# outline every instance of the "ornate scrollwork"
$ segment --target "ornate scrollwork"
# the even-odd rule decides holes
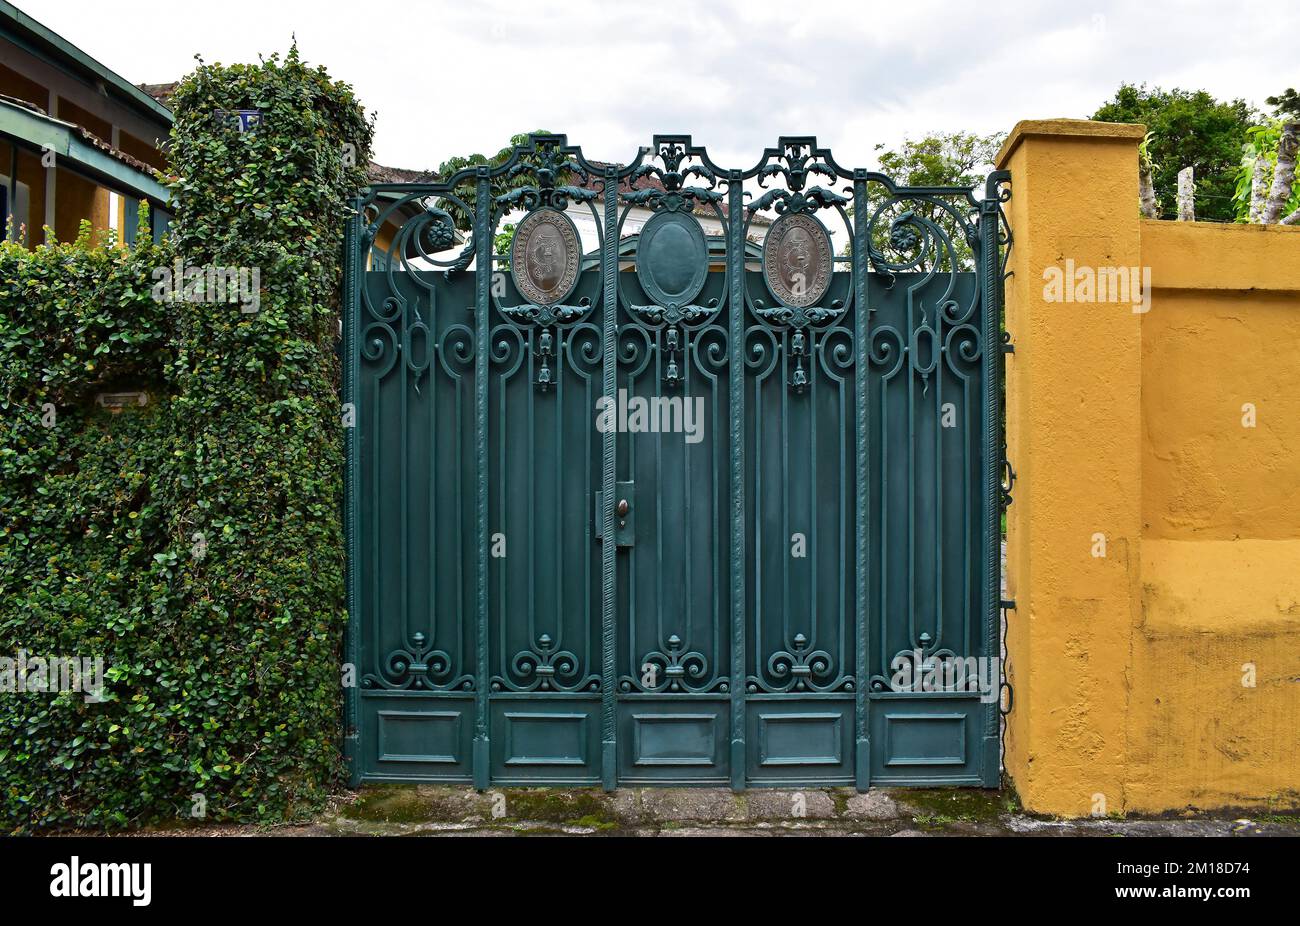
[[[526,303],[514,306],[498,306],[501,314],[516,322],[544,327],[575,322],[582,318],[589,311],[590,305],[571,306],[567,305],[539,305]]]
[[[843,206],[848,204],[848,198],[819,185],[804,190],[809,179],[816,175],[826,176],[833,182],[839,178],[837,171],[823,160],[811,138],[784,139],[778,159],[763,166],[757,173],[759,186],[765,187],[768,179],[779,176],[784,178],[786,187],[769,190],[747,208],[752,212],[772,207],[780,214],[793,213],[808,213],[831,206]]]
[[[850,199],[826,187],[806,185],[813,176],[821,175],[835,180],[840,176],[824,151],[817,148],[812,138],[783,139],[780,148],[768,149],[756,176],[761,188],[774,178],[783,179],[783,186],[769,189],[746,206],[748,228],[761,210],[772,209],[779,215],[765,235],[762,257],[762,280],[770,297],[757,298],[746,289],[746,300],[751,312],[764,324],[788,328],[809,328],[832,324],[845,315],[852,302],[852,289],[843,278],[837,284],[834,269],[836,259],[827,228],[815,213],[828,209],[838,214],[848,236],[852,238],[852,223],[846,210]]]
[[[506,160],[459,172],[444,181],[415,184],[409,192],[389,184],[360,204],[364,229],[352,242],[360,244],[362,307],[351,318],[351,346],[366,377],[380,379],[392,372],[417,393],[434,380],[439,390],[452,380],[456,399],[435,407],[438,427],[447,427],[471,405],[488,416],[492,456],[496,456],[497,395],[517,396],[519,392],[492,393],[513,375],[531,379],[539,390],[553,389],[562,380],[567,401],[571,379],[579,380],[573,401],[603,389],[601,376],[612,349],[617,378],[658,377],[664,387],[712,398],[716,414],[727,415],[729,397],[755,390],[755,414],[777,426],[770,398],[774,391],[782,407],[779,427],[786,429],[785,416],[797,424],[810,409],[827,417],[857,409],[849,383],[868,394],[870,427],[881,426],[881,440],[899,440],[890,417],[900,413],[884,400],[889,383],[878,389],[878,380],[902,379],[907,402],[917,402],[915,425],[918,435],[937,418],[940,400],[953,399],[965,430],[997,412],[977,403],[979,387],[988,382],[981,371],[999,345],[986,343],[990,315],[981,313],[980,304],[997,306],[987,291],[997,267],[987,265],[990,223],[997,223],[996,248],[1009,247],[1010,238],[1001,206],[1009,195],[1005,177],[991,177],[983,201],[961,188],[910,188],[868,171],[846,172],[810,138],[783,139],[749,170],[724,170],[684,136],[661,136],[630,165],[609,168],[586,161],[579,150],[568,146],[562,136],[537,136],[514,149]],[[726,691],[744,685],[754,692],[801,692],[848,691],[865,684],[881,691],[888,682],[883,666],[876,676],[854,672],[848,624],[854,617],[842,602],[854,592],[837,590],[840,606],[823,593],[811,622],[803,625],[804,633],[776,629],[783,623],[782,615],[765,615],[747,658],[755,659],[751,675],[728,676],[725,654],[708,642],[713,629],[699,630],[702,582],[689,572],[685,581],[696,585],[684,600],[690,604],[692,638],[681,632],[668,636],[636,637],[639,648],[630,653],[619,649],[618,659],[631,661],[644,645],[648,650],[641,662],[656,667],[654,686],[644,686],[633,665],[619,668],[629,676],[602,675],[594,616],[572,609],[572,586],[561,586],[554,618],[549,600],[529,613],[529,632],[521,631],[515,613],[500,614],[491,597],[483,611],[490,613],[491,629],[482,631],[481,640],[500,633],[515,645],[497,655],[483,678],[455,674],[469,654],[449,645],[450,655],[420,633],[408,636],[404,613],[401,634],[390,633],[372,657],[379,663],[363,680],[363,687],[458,690],[479,686],[499,691],[590,692],[608,684],[624,691],[690,693]],[[809,227],[795,218],[820,223],[837,246],[829,249],[826,288],[814,296],[799,295],[782,280],[783,289],[753,272],[752,252],[720,256],[717,236],[689,252],[704,258],[689,263],[693,273],[703,262],[705,284],[685,299],[672,298],[673,287],[659,286],[669,297],[660,299],[638,283],[637,273],[608,273],[607,259],[616,261],[616,271],[641,258],[642,237],[635,251],[629,247],[634,236],[622,226],[633,206],[667,217],[655,227],[672,230],[675,248],[692,223],[706,229],[709,215],[715,215],[726,232],[724,244],[729,249],[738,241],[753,248],[765,219],[787,222],[782,228]],[[578,254],[576,285],[560,298],[530,298],[523,288],[506,289],[518,305],[506,305],[495,286],[479,288],[475,297],[467,297],[468,287],[445,288],[438,276],[451,276],[474,267],[477,274],[491,274],[505,266],[502,255],[474,253],[492,244],[498,223],[510,212],[520,209],[532,216],[545,209],[584,214],[579,221],[586,235],[585,214],[589,207],[595,218],[599,257]],[[928,659],[945,658],[952,650],[940,648],[940,641],[964,652],[971,650],[969,631],[965,647],[946,631],[962,603],[971,612],[977,602],[957,602],[945,594],[941,604],[919,595],[908,620],[925,625],[935,639],[915,628],[900,629],[895,622],[896,595],[887,588],[881,597],[881,624],[870,631],[888,642],[873,651],[873,662],[915,637]],[[685,472],[696,475],[718,460],[727,448],[728,434],[720,431],[720,437],[707,447],[691,450]],[[944,508],[936,520],[942,530],[956,509],[987,487],[971,485],[943,496]],[[866,440],[842,445],[837,460],[847,486],[853,457],[878,452],[875,444]],[[720,524],[731,514],[725,510],[726,480],[715,485],[709,515]],[[572,454],[556,456],[572,475],[574,466],[590,466],[604,450],[586,448],[580,461]],[[485,204],[470,197],[469,188],[501,190],[501,182],[525,181]],[[950,439],[940,434],[944,453],[974,455],[975,440]],[[811,451],[814,480],[830,481],[834,472],[823,453]],[[880,285],[899,287],[889,299],[878,301],[880,315],[867,316],[878,308],[855,300],[878,294]],[[978,266],[993,274],[969,290],[970,278],[952,283],[958,274]],[[918,440],[892,449],[922,459],[933,450]],[[557,444],[573,446],[569,420],[557,414]],[[1013,477],[1003,452],[1002,498],[1008,503]],[[873,554],[895,540],[892,528],[881,528],[882,543],[864,544]],[[606,305],[603,283],[612,275],[618,304]],[[467,216],[475,230],[458,249],[456,223],[464,230]],[[815,441],[829,441],[825,427],[807,430]],[[792,401],[785,390],[812,393],[812,400]],[[490,386],[472,395],[461,387],[472,381]],[[828,565],[824,573],[816,570],[809,581],[822,582],[835,570]],[[601,183],[619,183],[617,205]],[[397,390],[388,383],[374,401],[382,403]],[[741,519],[766,516],[751,507],[735,516]],[[734,433],[742,441],[749,423],[742,417]],[[451,305],[433,300],[435,283],[438,296],[453,294]],[[555,634],[540,634],[532,628],[534,618]],[[375,531],[391,529],[384,516],[375,519]],[[797,429],[781,436],[793,442],[805,439]],[[588,487],[575,475],[576,495],[584,495]],[[445,511],[429,530],[452,522]],[[468,324],[464,324],[466,302],[476,302]],[[412,596],[415,601],[431,600],[442,608],[447,599]],[[838,528],[846,539],[858,528],[851,524]],[[948,575],[973,567],[953,562]],[[698,505],[689,515],[702,523],[704,515]],[[928,567],[910,567],[913,582]],[[742,189],[755,181],[759,188],[752,197]],[[830,537],[832,529],[823,522],[817,535]],[[692,274],[680,290],[687,293],[694,284]],[[484,303],[501,317],[482,314]],[[719,557],[718,572],[726,572],[725,557]],[[841,180],[853,182],[851,199]],[[556,493],[561,505],[572,501],[563,493]],[[465,467],[469,452],[452,464]],[[738,272],[744,279],[736,281],[722,276]],[[474,370],[481,357],[489,369]],[[815,501],[826,488],[810,490]],[[443,415],[441,408],[454,409],[456,416]],[[801,490],[793,504],[805,505]],[[861,384],[870,373],[870,392]],[[716,591],[724,606],[726,589]],[[740,305],[731,305],[733,287]],[[597,208],[603,199],[610,211]],[[901,519],[912,530],[910,516]],[[863,425],[860,433],[876,434]],[[857,369],[861,359],[870,369]],[[389,274],[387,289],[381,274]]]
[[[828,651],[820,649],[808,651],[808,639],[803,633],[796,633],[789,650],[780,650],[770,655],[766,662],[767,678],[751,675],[746,682],[750,693],[764,692],[853,690],[853,679],[837,677],[834,660]]]
[[[804,308],[782,305],[767,307],[756,305],[753,311],[763,320],[772,324],[797,329],[824,324],[839,317],[842,313],[839,308]]]
[[[510,663],[510,671],[507,675],[492,677],[491,688],[495,691],[598,691],[600,687],[600,678],[593,674],[583,676],[578,658],[572,651],[555,649],[555,643],[549,634],[543,633],[537,640],[535,648],[522,650],[515,655]]]
[[[688,305],[670,308],[656,305],[634,305],[629,307],[639,319],[652,326],[690,324],[694,324],[709,318],[716,313],[716,299],[713,308],[695,305]]]
[[[656,210],[678,211],[689,210],[696,204],[722,202],[722,192],[716,189],[718,179],[714,171],[704,162],[689,163],[683,168],[683,162],[693,157],[693,151],[689,138],[668,136],[657,139],[656,144],[651,150],[662,166],[651,161],[643,164],[631,173],[630,181],[634,188],[637,181],[647,178],[657,178],[662,188],[654,186],[641,189],[633,189],[622,195],[626,202],[637,205],[645,205]],[[685,186],[685,182],[690,176],[706,181],[707,186]]]
[[[364,674],[361,687],[395,690],[457,690],[468,691],[473,689],[473,677],[467,674],[454,675],[450,656],[445,651],[433,648],[432,641],[421,632],[417,632],[411,638],[410,648],[398,648],[390,652],[383,661],[381,672]]]
[[[686,650],[682,640],[676,633],[668,637],[664,651],[651,651],[641,658],[642,675],[638,678],[625,677],[620,680],[620,690],[627,692],[636,691],[657,693],[706,692],[727,692],[728,685],[725,679],[710,679],[709,661],[704,654],[695,650]]]
[[[956,659],[957,655],[953,650],[946,648],[936,648],[936,640],[927,632],[923,632],[916,639],[914,648],[898,651],[889,662],[890,667],[894,667],[906,664],[915,680],[948,660]],[[898,687],[892,678],[888,678],[881,674],[874,674],[870,680],[871,691],[879,692],[911,689]]]

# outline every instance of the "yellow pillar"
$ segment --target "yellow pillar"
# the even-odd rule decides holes
[[[1141,262],[1137,168],[1143,126],[1072,120],[1019,122],[999,153],[997,166],[1012,171],[1012,194],[1008,217],[1014,237],[1006,293],[1006,324],[1016,348],[1006,363],[1008,455],[1019,476],[1008,516],[1008,596],[1018,603],[1008,623],[1008,671],[1016,697],[1006,736],[1006,768],[1026,809],[1074,816],[1125,810],[1130,642],[1140,601],[1141,478],[1140,335],[1142,316],[1131,302],[1058,301],[1061,292],[1048,290],[1047,267],[1084,273],[1102,268],[1137,268]]]

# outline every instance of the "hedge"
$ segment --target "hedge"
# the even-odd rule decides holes
[[[0,478],[0,658],[25,653],[105,658],[105,688],[96,701],[77,693],[0,693],[0,813],[8,831],[139,826],[186,819],[269,822],[299,818],[319,807],[341,780],[341,648],[345,614],[338,336],[341,241],[348,200],[363,183],[373,129],[349,88],[301,62],[295,49],[253,65],[200,65],[176,90],[170,156],[175,217],[165,244],[91,245],[87,240],[26,250],[13,243],[0,246],[0,406],[5,416]],[[258,283],[256,311],[218,300],[199,284],[185,301],[159,299],[160,273],[180,268],[237,268]],[[97,393],[145,389],[149,404],[115,414],[94,404]],[[242,132],[220,113],[260,110],[261,124]]]

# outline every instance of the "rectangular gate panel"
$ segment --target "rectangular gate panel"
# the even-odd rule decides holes
[[[883,785],[981,785],[983,718],[988,708],[972,698],[944,695],[922,698],[905,695],[888,695],[874,701],[872,715],[874,751],[873,782]]]
[[[491,780],[502,784],[544,784],[591,785],[600,781],[599,699],[560,696],[549,699],[509,697],[494,698],[491,705],[492,753]]]
[[[622,274],[617,377],[617,477],[631,489],[626,521],[635,532],[618,551],[616,580],[618,707],[620,741],[619,780],[630,782],[725,783],[729,777],[728,734],[731,713],[726,690],[730,676],[728,500],[730,495],[727,416],[729,382],[724,311],[704,308],[725,302],[725,274],[716,271],[704,273],[691,322],[673,325],[630,308],[654,303],[633,274]]]
[[[723,695],[694,698],[660,698],[648,696],[623,696],[619,702],[619,781],[628,784],[646,784],[663,783],[724,785],[728,780],[728,744],[729,702]]]
[[[549,692],[598,691],[600,680],[601,559],[592,513],[595,484],[599,483],[601,444],[594,427],[595,405],[602,392],[598,374],[583,357],[599,334],[594,327],[546,332],[499,323],[492,327],[489,391],[489,594],[490,690],[535,692],[544,699]]]
[[[751,746],[747,772],[748,783],[757,786],[787,786],[793,784],[846,785],[854,781],[854,704],[852,698],[842,696],[794,699],[779,695],[750,697],[747,704],[749,727],[747,739]]]
[[[473,703],[470,697],[423,697],[365,692],[362,698],[362,728],[374,731],[374,737],[367,740],[368,753],[366,757],[375,777],[402,780],[413,778],[459,783],[469,782],[471,775],[471,738],[473,723]]]

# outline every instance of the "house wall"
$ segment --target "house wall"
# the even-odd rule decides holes
[[[90,220],[93,231],[92,240],[97,242],[108,228],[108,191],[81,176],[61,168],[56,168],[56,185],[59,193],[56,205],[54,229],[56,240],[65,242],[72,241],[77,237],[82,219]]]
[[[1017,602],[1008,622],[1008,675],[1016,694],[1007,729],[1006,770],[1028,810],[1068,815],[1233,807],[1296,807],[1300,794],[1300,362],[1300,230],[1143,221],[1136,214],[1137,150],[1144,128],[1056,119],[1018,124],[998,160],[1013,173],[1008,217],[1015,237],[1007,286],[1007,325],[1016,348],[1006,364],[1008,455],[1019,476],[1008,516],[1008,596]],[[1131,267],[1150,274],[1149,303],[1064,304],[1048,297],[1044,272],[1069,260],[1077,267]],[[1242,423],[1253,405],[1254,427]]]

